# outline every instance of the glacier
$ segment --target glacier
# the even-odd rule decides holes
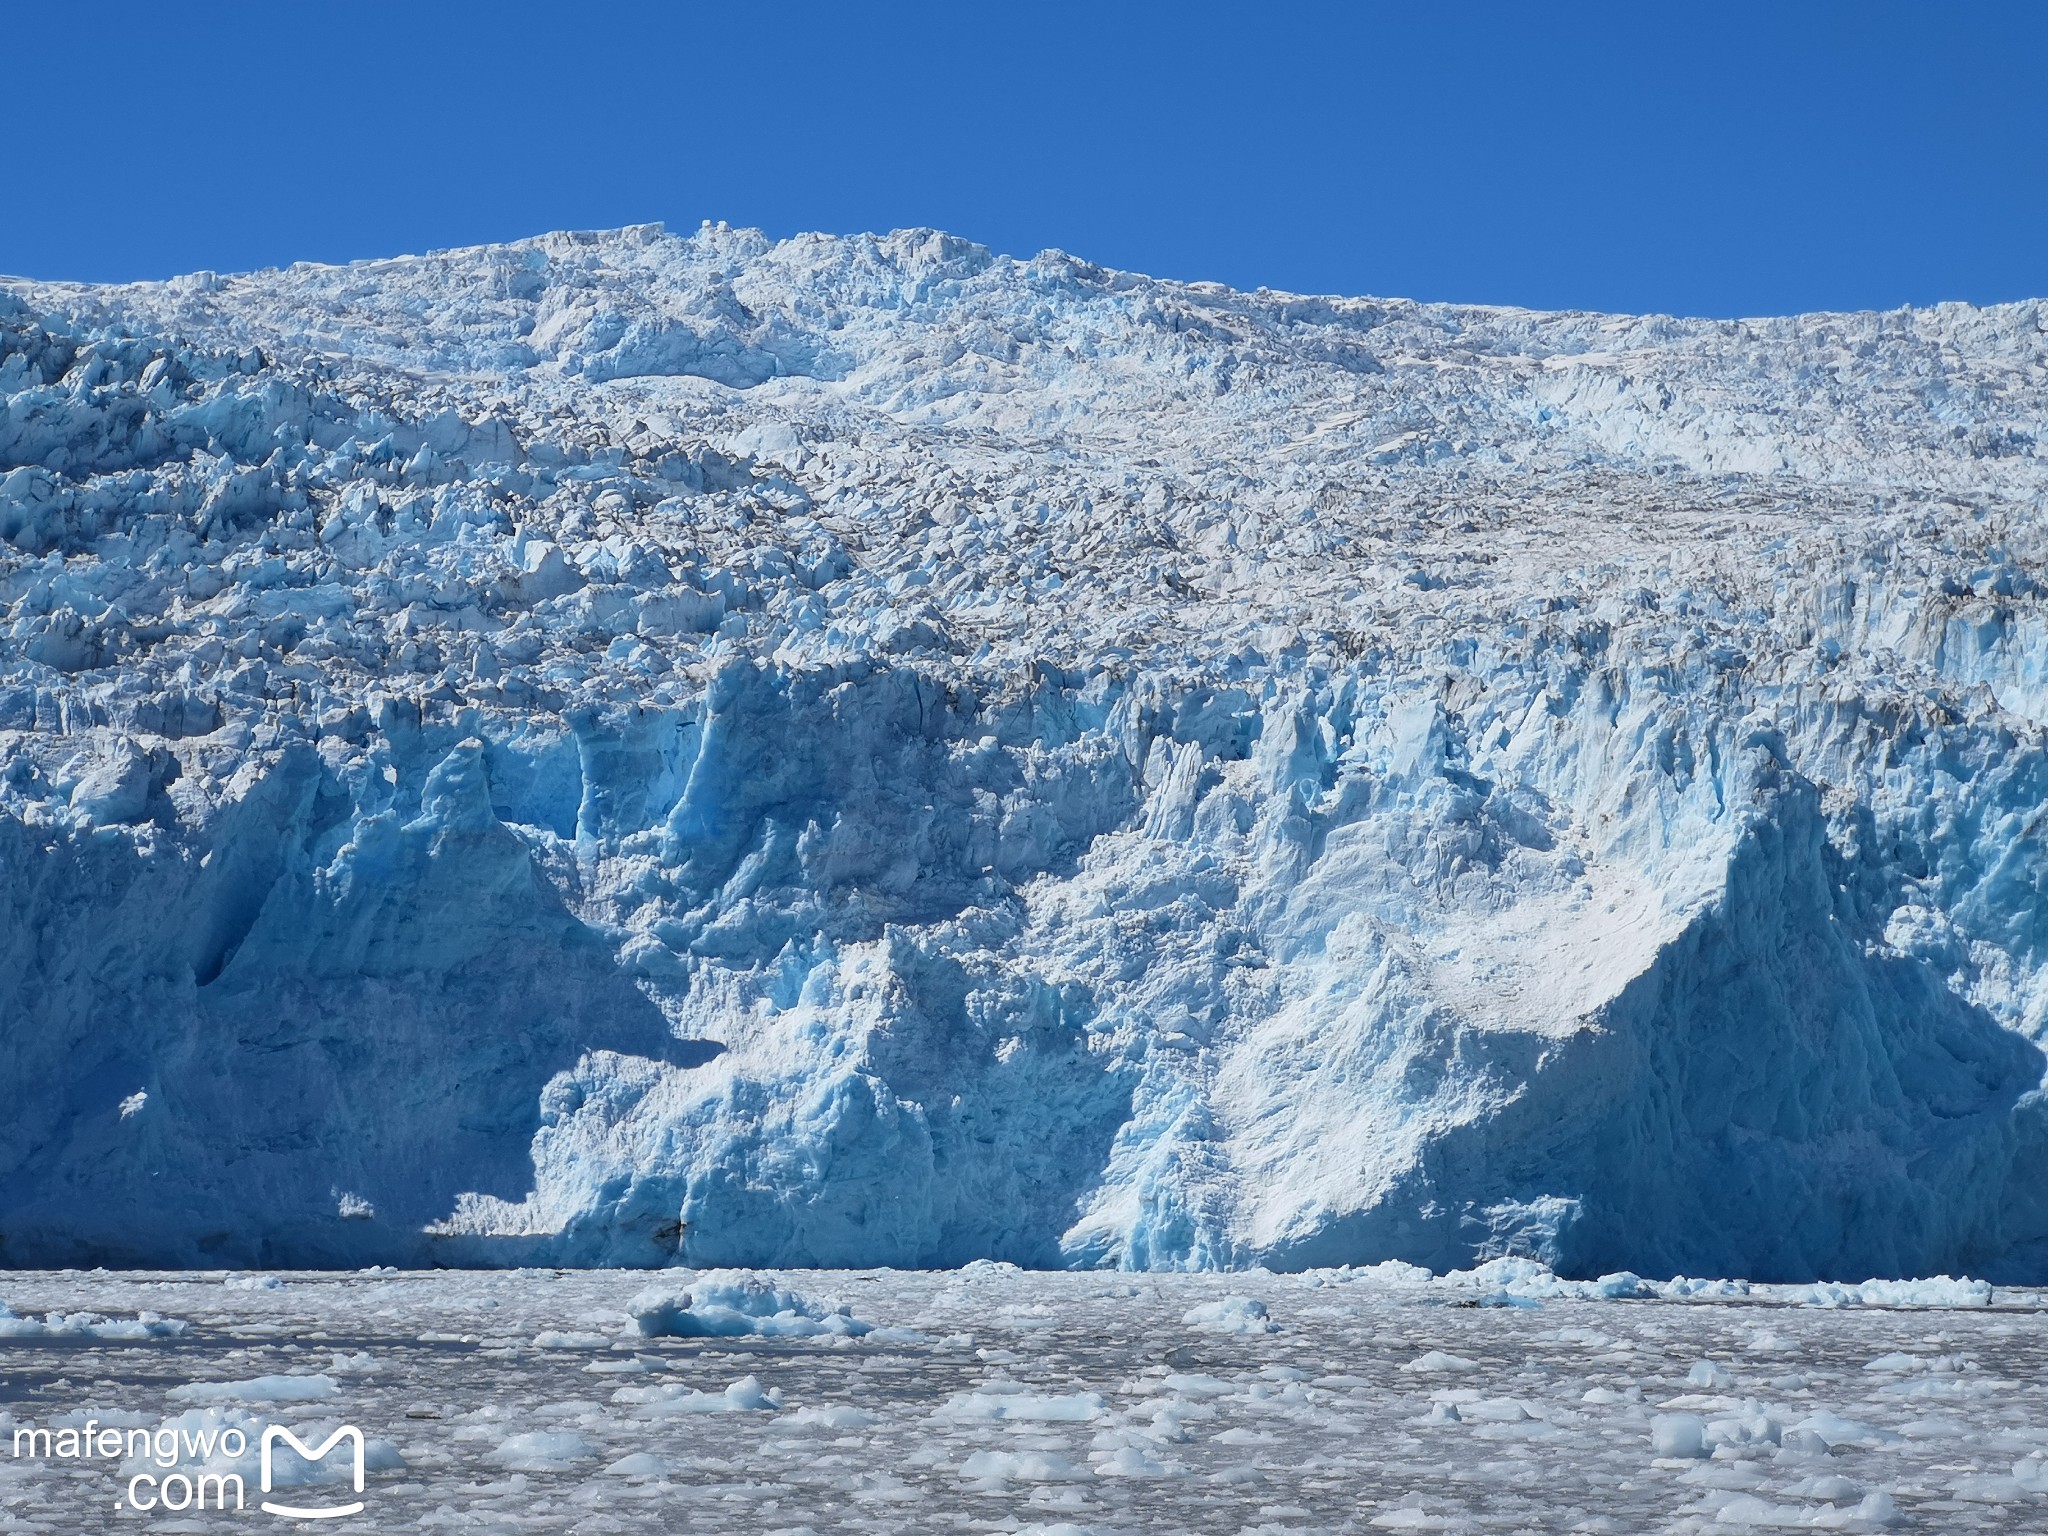
[[[0,1265],[606,1265],[1292,1269],[1396,1260],[1441,1271],[1524,1257],[1568,1277],[1710,1275],[1789,1283],[1940,1274],[2048,1282],[2048,586],[2048,304],[1713,322],[1314,297],[1140,278],[1053,251],[1019,261],[934,231],[785,240],[714,224],[684,238],[651,225],[378,261],[109,287],[0,280]]]

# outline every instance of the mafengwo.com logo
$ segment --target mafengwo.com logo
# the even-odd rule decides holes
[[[343,1424],[328,1431],[310,1430],[305,1440],[283,1425],[266,1424],[257,1435],[252,1468],[249,1431],[239,1425],[174,1421],[153,1429],[105,1425],[93,1417],[80,1424],[59,1422],[55,1427],[16,1426],[13,1431],[14,1458],[50,1462],[103,1460],[118,1463],[114,1470],[122,1485],[116,1507],[148,1514],[250,1510],[246,1474],[253,1472],[258,1486],[255,1510],[292,1520],[319,1520],[359,1514],[366,1506],[361,1496],[345,1504],[330,1496],[316,1500],[306,1482],[330,1482],[338,1471],[358,1497],[365,1489],[366,1445],[359,1427]],[[271,1495],[284,1486],[296,1489],[289,1504]],[[339,1451],[346,1459],[328,1462]]]

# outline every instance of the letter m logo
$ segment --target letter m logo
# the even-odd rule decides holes
[[[346,1440],[353,1448],[353,1489],[359,1494],[363,1491],[365,1453],[363,1436],[357,1427],[342,1425],[317,1447],[310,1447],[283,1426],[271,1425],[265,1428],[260,1441],[260,1489],[265,1494],[272,1492],[274,1446],[281,1440],[288,1443],[301,1459],[309,1463],[323,1460],[337,1445]],[[295,1507],[265,1501],[259,1506],[263,1511],[287,1518],[316,1519],[343,1517],[361,1512],[365,1503],[359,1499],[349,1505],[312,1508]]]

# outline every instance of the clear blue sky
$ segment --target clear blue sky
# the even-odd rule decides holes
[[[1019,255],[1054,245],[1108,265],[1237,285],[1532,305],[1726,315],[2048,295],[2048,3],[1635,0],[1631,3],[1091,4],[609,3],[269,0],[261,4],[0,1],[10,131],[0,173],[0,272],[49,278],[118,279],[380,255],[658,219],[686,231],[708,216],[784,234],[934,225]]]

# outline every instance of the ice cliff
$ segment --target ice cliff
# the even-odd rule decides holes
[[[383,261],[119,287],[0,282],[0,1263],[951,1264],[1183,1267],[1540,1258],[1566,1273],[1715,1274],[1790,1281],[1943,1272],[2048,1281],[2048,588],[2048,304],[1716,323],[1302,297],[1137,278],[1052,252],[1019,262],[934,232],[783,241],[710,225],[686,239],[650,227]]]

